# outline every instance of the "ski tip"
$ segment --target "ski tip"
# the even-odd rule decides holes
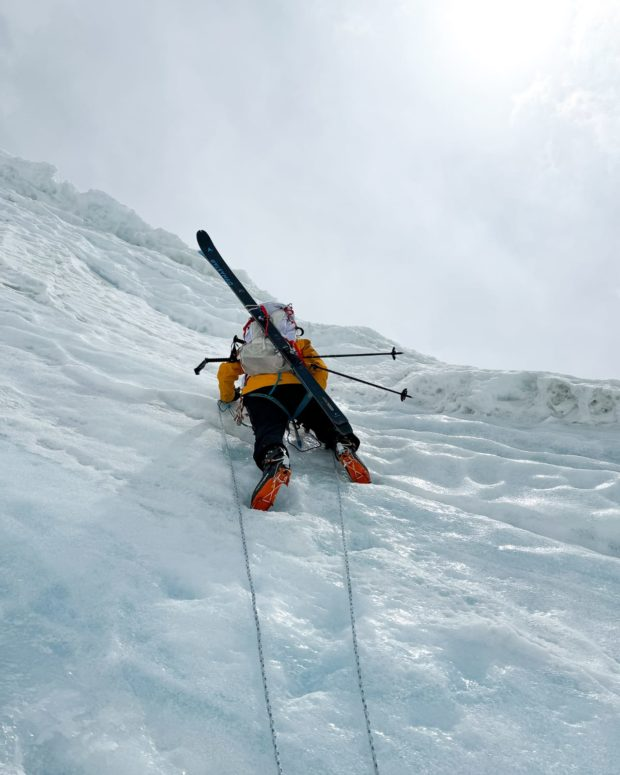
[[[198,230],[196,234],[196,238],[200,249],[204,256],[208,258],[208,254],[215,251],[215,247],[210,237],[206,231],[202,230]]]

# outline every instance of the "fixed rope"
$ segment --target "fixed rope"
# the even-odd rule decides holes
[[[229,444],[222,417],[222,412],[220,411],[220,423],[230,467],[233,486],[233,490],[238,512],[239,525],[246,570],[252,605],[256,634],[260,667],[265,703],[269,721],[269,725],[276,766],[278,775],[282,775],[283,771],[281,765],[276,733],[266,673],[261,630],[256,598],[256,594],[251,569],[240,496]]]
[[[260,622],[257,605],[255,588],[252,575],[240,496],[229,444],[222,417],[223,410],[220,406],[220,424],[232,478],[234,496],[237,507],[240,532],[255,625],[262,684],[276,766],[278,775],[283,775],[266,672]],[[339,518],[339,527],[343,549],[344,571],[348,597],[351,630],[356,672],[374,775],[380,775],[364,685],[359,652],[348,547],[347,542],[341,489],[338,476],[338,464],[334,459]]]
[[[356,671],[367,735],[372,761],[374,775],[379,775],[379,770],[365,691],[360,659],[356,625],[349,557],[344,520],[343,506],[341,488],[338,476],[338,464],[334,458],[334,464],[336,471],[336,482],[339,516],[339,524],[343,550],[345,578],[348,596],[351,629]]]

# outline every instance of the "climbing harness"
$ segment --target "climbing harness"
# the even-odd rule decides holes
[[[300,410],[308,403],[304,400],[293,416],[289,416],[289,423],[286,433],[287,433],[286,440],[289,445],[298,452],[307,452],[317,448],[321,447],[321,443],[317,438],[314,433],[308,430],[304,430],[303,439],[300,433],[301,423],[296,417]],[[218,400],[218,407],[221,413],[226,412],[230,414],[236,424],[251,428],[251,424],[245,420],[247,416],[243,401],[243,395],[237,402],[226,402]],[[270,399],[275,403],[287,414],[289,413],[282,404],[275,398],[267,394],[255,393],[254,395]]]
[[[282,770],[272,709],[266,673],[261,630],[256,598],[256,594],[251,569],[241,503],[238,486],[221,411],[220,412],[220,423],[230,467],[235,500],[237,507],[241,538],[254,618],[261,674],[265,703],[269,721],[269,725],[276,766],[278,775],[282,775]]]
[[[336,482],[339,518],[339,526],[343,550],[344,572],[348,596],[352,640],[358,684],[373,767],[374,775],[379,775],[379,771],[370,718],[366,697],[360,660],[352,586],[349,557],[344,518],[341,487],[338,475],[338,464],[334,457],[334,465],[336,472]]]

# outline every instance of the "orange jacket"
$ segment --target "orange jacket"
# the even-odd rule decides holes
[[[236,362],[222,362],[219,368],[217,376],[219,384],[220,399],[225,402],[233,401],[234,397],[236,380],[244,373],[240,363]],[[265,386],[287,384],[300,384],[298,379],[292,372],[287,371],[279,373],[270,373],[247,376],[242,391],[244,395]],[[297,343],[305,363],[310,367],[313,363],[324,368],[324,363],[317,353],[308,339],[298,339]],[[320,386],[324,389],[326,388],[328,374],[325,370],[310,370]]]

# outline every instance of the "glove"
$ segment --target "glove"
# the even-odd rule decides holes
[[[220,402],[227,405],[231,405],[241,397],[241,390],[239,387],[235,387],[234,390],[234,397],[229,401],[222,401]]]

